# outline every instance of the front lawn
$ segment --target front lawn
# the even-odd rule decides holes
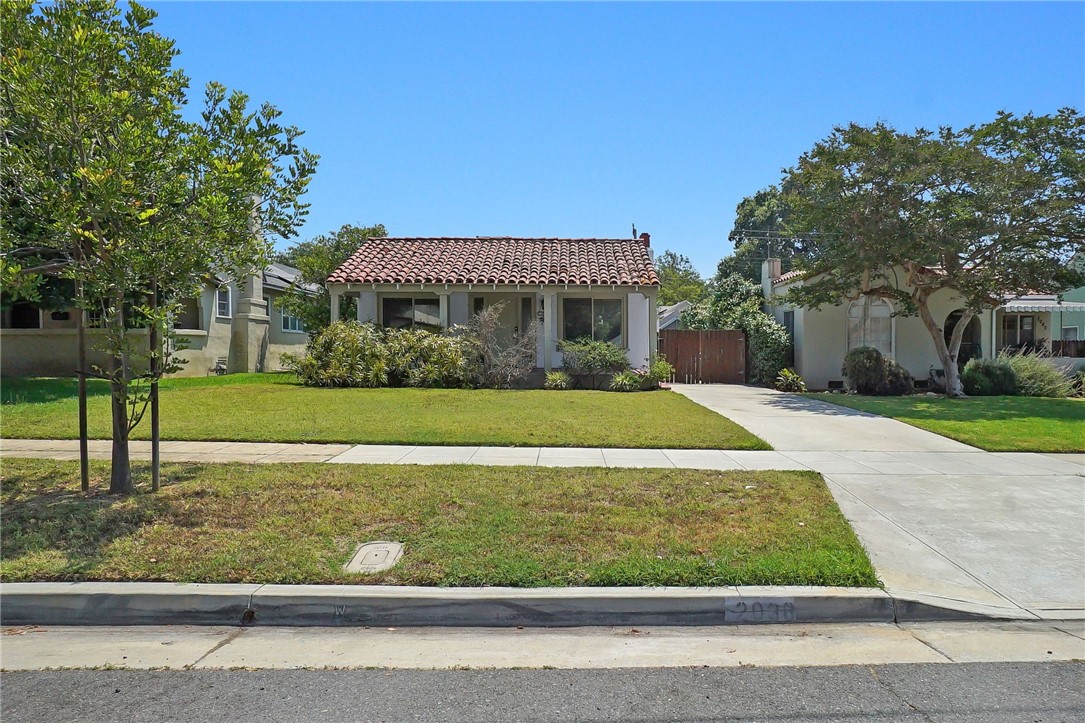
[[[1061,399],[1013,396],[973,397],[958,399],[925,396],[881,397],[821,393],[806,395],[811,398],[892,418],[988,451],[1043,452],[1085,452],[1085,399]]]
[[[3,463],[0,580],[81,580],[285,583],[371,583],[460,586],[679,585],[787,584],[874,586],[877,579],[864,551],[817,473],[569,468],[518,468],[319,465],[164,464],[162,492],[123,498],[106,495],[108,465],[92,462],[92,496],[81,496],[76,462],[7,458]],[[340,570],[360,541],[393,540],[405,543],[405,555],[397,568],[373,575],[348,574]]]
[[[289,374],[248,374],[163,381],[161,394],[162,438],[168,440],[456,445],[743,449],[771,449],[767,444],[729,420],[677,394],[665,391],[634,393],[588,391],[421,389],[331,389],[303,387]],[[68,379],[4,379],[1,436],[9,438],[75,439],[78,435],[76,382]],[[89,422],[91,438],[111,438],[108,385],[98,379],[89,384]],[[133,433],[136,439],[148,439],[149,423],[144,422]]]

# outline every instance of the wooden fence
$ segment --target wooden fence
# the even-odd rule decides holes
[[[665,330],[660,332],[659,352],[676,368],[672,381],[680,383],[718,383],[743,384],[746,380],[746,347],[744,333],[736,330],[716,330],[708,331],[686,330]]]
[[[1052,340],[1051,345],[1052,355],[1075,358],[1085,358],[1085,340]]]

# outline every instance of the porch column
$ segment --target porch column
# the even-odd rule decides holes
[[[552,370],[553,366],[554,332],[554,324],[556,308],[556,294],[552,293],[543,294],[543,366],[546,371]]]
[[[449,293],[439,293],[439,314],[440,324],[443,329],[448,329],[450,325],[449,322]]]
[[[340,298],[342,291],[336,286],[329,287],[331,313],[330,314],[330,319],[332,323],[338,321],[340,317]]]

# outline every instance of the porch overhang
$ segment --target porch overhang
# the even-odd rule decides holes
[[[1005,312],[1014,313],[1073,312],[1085,312],[1085,302],[1060,302],[1054,299],[1016,299],[1003,304],[999,309]]]

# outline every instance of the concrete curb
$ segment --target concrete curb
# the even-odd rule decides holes
[[[622,625],[717,625],[773,623],[962,621],[966,620],[1037,619],[1026,611],[895,597],[880,589],[816,587],[620,588],[434,588],[420,587],[77,582],[73,583],[0,583],[0,622],[4,625],[179,625],[366,626],[559,627]]]

